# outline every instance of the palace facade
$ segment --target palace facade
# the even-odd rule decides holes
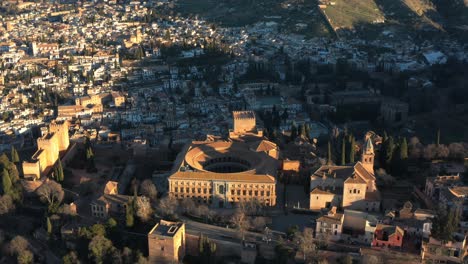
[[[215,207],[234,207],[236,203],[256,199],[265,206],[274,206],[276,202],[276,175],[278,167],[279,150],[275,143],[262,139],[255,124],[255,114],[249,110],[241,112],[233,112],[234,120],[234,130],[230,131],[231,138],[224,140],[215,139],[210,141],[194,141],[187,145],[177,158],[172,174],[169,178],[169,194],[173,197],[178,199],[191,198],[201,203],[205,203]]]

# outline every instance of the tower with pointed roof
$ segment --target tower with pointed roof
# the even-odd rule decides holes
[[[367,139],[363,149],[362,157],[361,158],[361,162],[364,168],[370,173],[374,175],[374,158],[375,156],[374,149],[371,138],[367,138]]]

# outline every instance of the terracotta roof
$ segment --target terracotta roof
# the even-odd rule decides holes
[[[262,141],[254,142],[252,145],[252,147],[255,151],[260,152],[265,151],[269,151],[277,148],[276,144],[272,142],[265,140],[260,140]]]
[[[449,189],[452,193],[458,197],[463,196],[467,196],[468,194],[468,186],[456,186],[458,187],[449,188]]]
[[[370,180],[375,180],[375,176],[369,172],[363,167],[362,163],[358,161],[354,166],[354,171],[365,180],[366,180],[366,182]]]
[[[328,215],[326,215],[322,216],[317,219],[317,222],[324,222],[332,224],[340,224],[342,223],[343,215],[344,214],[338,213],[332,216]]]
[[[321,188],[314,188],[311,192],[311,194],[315,194],[330,195],[334,195],[334,194],[328,191],[320,189]]]
[[[321,177],[325,175],[327,176],[325,177],[334,177],[336,174],[336,178],[338,178],[345,179],[349,177],[353,174],[354,170],[353,166],[340,166],[326,165],[322,165],[321,167],[314,172],[312,176]]]
[[[365,182],[361,177],[355,175],[353,176],[352,176],[347,179],[346,179],[344,183],[362,184],[366,184],[366,180]]]
[[[388,236],[391,236],[397,233],[403,236],[404,234],[404,230],[401,228],[397,226],[381,224],[377,224],[376,229],[376,231],[381,230],[387,232]]]
[[[96,200],[91,203],[100,204],[112,204],[110,203],[119,204],[125,204],[129,202],[133,197],[132,196],[113,194],[105,194],[101,196]]]

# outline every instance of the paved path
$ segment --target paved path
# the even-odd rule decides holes
[[[240,241],[239,233],[237,229],[228,228],[217,226],[201,223],[182,217],[182,219],[186,225],[186,232],[189,234],[198,236],[201,233],[211,238],[221,240],[226,240],[234,242],[236,241]],[[262,241],[263,235],[259,233],[251,232],[245,232],[245,239],[248,240]]]

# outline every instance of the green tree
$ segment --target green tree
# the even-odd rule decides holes
[[[404,137],[401,142],[400,145],[400,159],[403,160],[407,160],[408,158],[408,147],[406,138]]]
[[[29,250],[26,250],[19,252],[17,256],[17,263],[20,264],[28,264],[33,263],[34,257],[33,253]]]
[[[436,217],[433,222],[433,227],[431,231],[431,235],[437,239],[446,242],[451,241],[453,237],[453,233],[457,231],[459,221],[458,212],[454,208],[449,210],[449,212],[445,211],[446,210],[439,211]]]
[[[393,155],[395,148],[394,140],[392,136],[391,135],[385,143],[384,149],[385,161],[385,167],[388,168],[390,167],[392,159],[393,159]]]
[[[117,225],[117,221],[113,218],[109,218],[107,222],[107,227],[111,229],[115,228]]]
[[[211,241],[206,237],[202,235],[200,235],[199,240],[199,253],[201,260],[200,258],[201,263],[206,263],[210,264],[212,263],[216,263],[215,255],[216,251],[216,243],[215,243]]]
[[[104,259],[106,255],[110,252],[113,247],[112,242],[108,239],[103,236],[98,235],[98,236],[93,237],[88,246],[88,247],[90,254],[91,259],[93,259],[95,263],[100,264],[104,262]]]
[[[12,184],[8,171],[4,168],[2,172],[2,190],[3,194],[10,194],[12,191]]]
[[[60,158],[57,163],[56,170],[57,175],[55,176],[57,181],[59,182],[63,182],[64,178],[64,172]]]
[[[333,164],[332,157],[331,143],[332,142],[328,141],[328,145],[327,158],[327,163],[328,165],[332,165]]]
[[[46,218],[46,224],[47,232],[50,236],[52,233],[52,225],[49,217]]]
[[[63,262],[63,264],[79,264],[80,262],[77,255],[75,251],[70,251],[67,255],[63,256],[62,260]]]
[[[285,108],[281,116],[281,118],[284,120],[282,121],[286,121],[288,118],[288,113],[286,108]]]
[[[130,228],[134,226],[134,210],[135,212],[134,208],[134,204],[133,202],[129,202],[127,205],[126,210],[126,226]]]
[[[296,139],[298,131],[297,132],[297,128],[295,122],[293,122],[291,126],[291,135],[290,137],[292,142],[293,141]]]
[[[305,129],[306,137],[310,140],[311,135],[310,137],[310,135],[311,131],[310,126],[309,124],[305,124]]]
[[[457,209],[457,206],[454,207],[456,208],[453,208],[450,210],[446,224],[446,229],[449,234],[452,235],[453,233],[458,231],[458,225],[460,220],[459,217],[459,213]]]
[[[104,225],[102,224],[94,224],[94,225],[90,227],[90,231],[93,237],[96,236],[105,236],[106,234],[106,229]]]
[[[342,142],[341,158],[341,165],[345,165],[346,163],[346,142],[345,137],[343,137]]]
[[[355,140],[354,136],[351,136],[350,140],[349,157],[349,161],[350,163],[354,163],[355,161]]]
[[[440,144],[440,129],[437,130],[436,139],[436,145],[439,146]]]
[[[306,130],[305,124],[301,125],[300,126],[300,130],[299,128],[300,134],[300,136],[303,138],[308,138]]]
[[[93,151],[91,147],[88,147],[86,150],[86,159],[89,160],[93,158],[94,156],[94,155]]]
[[[19,156],[17,151],[13,145],[11,148],[11,160],[13,163],[17,163],[20,162]]]

